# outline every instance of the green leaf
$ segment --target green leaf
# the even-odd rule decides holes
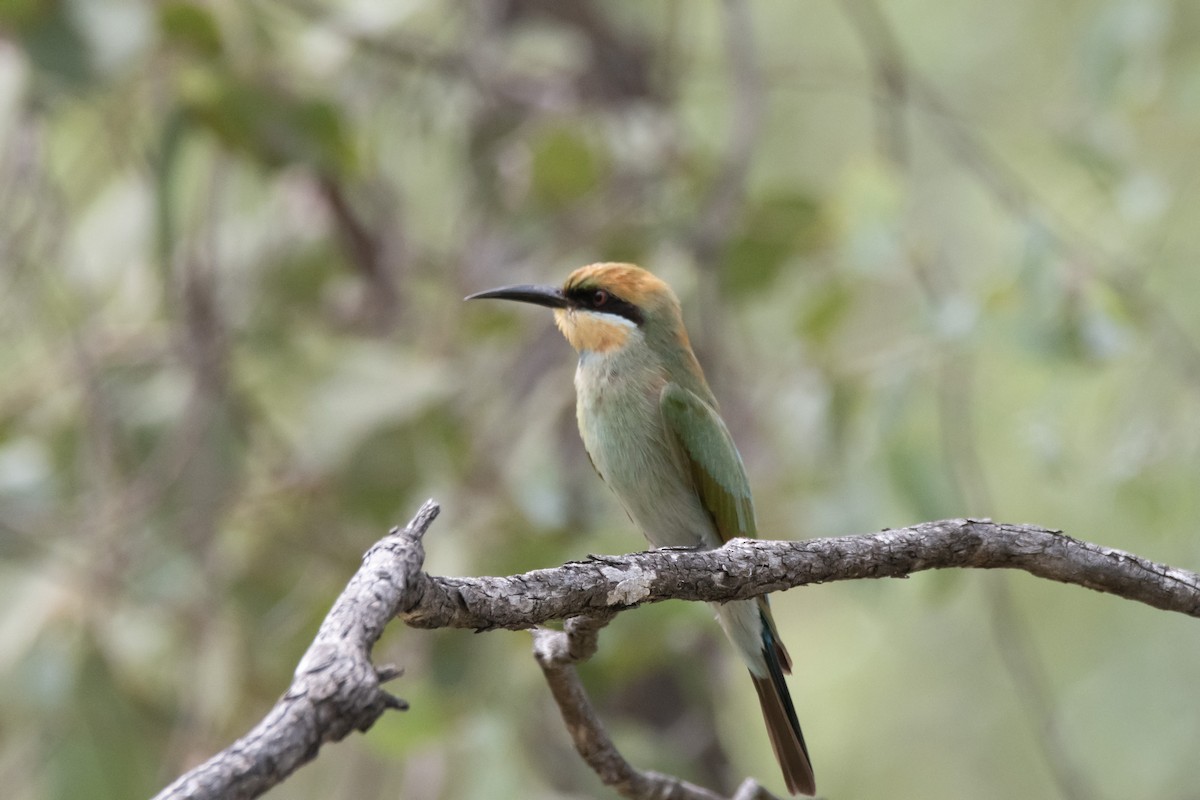
[[[159,25],[167,44],[173,48],[183,48],[206,58],[215,59],[222,55],[223,48],[219,29],[215,20],[208,8],[197,3],[178,0],[159,5]]]
[[[823,285],[811,294],[802,312],[797,319],[798,333],[807,340],[816,344],[823,344],[830,340],[840,324],[846,319],[855,299],[854,292],[842,281],[831,281]]]
[[[337,108],[325,99],[295,97],[279,87],[244,80],[222,71],[197,68],[186,75],[181,90],[185,107],[194,122],[212,132],[229,148],[247,154],[269,168],[277,168],[293,164],[305,165],[323,174],[344,175],[353,170],[356,160],[352,145]]]
[[[533,143],[531,194],[534,201],[540,206],[552,209],[578,201],[595,189],[607,167],[606,159],[578,130],[565,126],[554,126],[543,132]]]
[[[65,4],[61,2],[40,2],[36,0],[5,0],[0,6],[0,32],[13,29],[36,70],[61,80],[71,88],[82,89],[92,80],[90,57],[86,41],[80,33]]]
[[[740,233],[731,241],[726,260],[728,265],[722,276],[724,288],[736,295],[748,295],[770,288],[780,270],[788,260],[824,247],[831,240],[831,231],[819,201],[815,196],[799,191],[777,193],[762,200],[747,212]]]

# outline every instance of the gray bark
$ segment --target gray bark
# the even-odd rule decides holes
[[[369,652],[393,616],[417,628],[530,629],[552,620],[570,620],[565,633],[538,631],[534,650],[579,753],[604,781],[626,797],[714,798],[719,795],[668,776],[634,770],[616,750],[579,685],[572,665],[594,653],[599,629],[617,612],[661,600],[729,601],[799,586],[841,580],[903,577],[922,570],[954,568],[1017,569],[1047,579],[1104,592],[1166,610],[1200,617],[1200,575],[1034,526],[961,519],[930,522],[873,534],[792,542],[738,539],[712,551],[660,550],[615,557],[597,557],[508,577],[452,578],[430,576],[421,571],[424,557],[422,538],[437,515],[439,506],[429,500],[403,530],[394,530],[368,551],[360,568],[336,602],[298,666],[292,685],[254,730],[165,788],[155,800],[255,798],[316,756],[322,745],[368,729],[387,709],[404,709],[405,703],[382,690],[380,683],[400,675],[398,669],[372,666]],[[759,786],[748,780],[734,797],[768,797]]]

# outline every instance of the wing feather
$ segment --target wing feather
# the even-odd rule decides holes
[[[660,397],[660,408],[665,426],[685,466],[690,473],[701,503],[712,518],[722,542],[738,536],[752,537],[756,535],[756,525],[750,488],[743,463],[726,426],[716,411],[696,394],[674,383],[666,383]]]
[[[745,468],[727,427],[715,409],[694,393],[674,383],[667,383],[661,393],[660,404],[665,426],[692,477],[700,501],[713,520],[722,543],[734,537],[755,537],[757,532],[753,503]],[[784,673],[791,671],[791,658],[778,636],[769,605],[764,596],[757,600],[765,630],[770,632],[769,642],[764,641],[764,647],[775,654]]]
[[[690,474],[700,502],[711,517],[722,542],[740,536],[753,537],[757,532],[752,499],[744,465],[726,426],[714,408],[694,393],[674,383],[667,383],[661,393],[660,406],[665,428],[684,466]],[[783,674],[791,671],[791,658],[779,638],[765,595],[756,599],[759,625],[757,648],[761,650],[760,668],[749,662],[774,752],[782,768],[789,791],[794,793],[815,794],[815,783],[811,764],[799,723]],[[737,645],[738,636],[731,634]]]

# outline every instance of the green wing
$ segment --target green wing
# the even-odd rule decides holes
[[[722,542],[739,536],[754,537],[757,533],[752,498],[743,463],[724,422],[713,408],[694,393],[674,383],[667,383],[660,396],[660,407],[665,426],[691,476],[701,502],[712,518]],[[768,663],[774,662],[782,672],[791,672],[791,659],[779,638],[765,595],[756,600],[762,624],[761,646]]]
[[[752,500],[744,466],[726,427],[714,409],[696,394],[674,383],[667,383],[660,397],[660,407],[665,426],[685,467],[690,473],[700,501],[711,517],[722,541],[738,536],[755,536],[756,528]],[[779,638],[766,597],[720,605],[717,612],[725,629],[749,667],[759,696],[771,743],[784,772],[789,791],[815,794],[815,785],[811,764],[796,713],[783,674],[791,671],[791,658]]]
[[[660,407],[665,426],[692,478],[701,502],[712,518],[722,542],[740,536],[753,537],[757,533],[751,494],[743,463],[724,422],[713,408],[694,393],[674,383],[667,383],[660,396]]]

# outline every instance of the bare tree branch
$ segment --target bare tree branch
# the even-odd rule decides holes
[[[367,730],[388,709],[404,709],[407,704],[382,690],[380,684],[401,674],[393,667],[374,668],[369,657],[372,648],[419,574],[425,556],[420,540],[439,512],[437,504],[428,500],[404,530],[394,530],[368,551],[361,566],[335,603],[296,669],[293,683],[269,713],[250,733],[164,789],[154,800],[211,798],[225,800],[257,797],[286,778],[300,766],[315,758],[321,745],[344,738],[351,730]]]
[[[363,282],[355,320],[371,331],[386,332],[393,326],[400,309],[400,301],[395,264],[382,231],[378,233],[362,218],[352,202],[347,188],[339,177],[329,173],[316,176],[316,186],[329,211],[350,263]],[[389,227],[402,229],[398,213],[389,213]]]
[[[1078,585],[1192,616],[1200,616],[1200,575],[1150,561],[1126,552],[1075,539],[1060,532],[1033,526],[960,519],[925,523],[869,535],[807,540],[798,542],[737,539],[714,551],[657,550],[618,557],[599,557],[509,577],[443,578],[421,575],[415,602],[400,615],[410,625],[423,628],[524,629],[547,621],[670,599],[726,602],[808,584],[868,578],[903,577],[922,570],[951,568],[1018,569],[1049,580]]]
[[[636,770],[618,751],[596,714],[573,665],[590,657],[596,653],[599,632],[616,613],[609,611],[592,616],[572,618],[566,621],[563,632],[539,627],[534,632],[534,655],[542,669],[576,750],[603,782],[624,797],[634,800],[725,800],[722,796],[704,788],[662,773]],[[753,780],[748,778],[733,795],[733,800],[778,800]]]
[[[669,599],[728,601],[807,584],[866,578],[903,577],[922,570],[952,568],[1019,569],[1040,577],[1109,593],[1159,608],[1200,617],[1200,575],[1034,526],[961,519],[932,522],[874,534],[794,542],[736,539],[712,551],[659,550],[617,557],[599,557],[509,577],[461,578],[434,577],[421,572],[424,555],[421,539],[437,514],[439,506],[429,500],[404,530],[392,532],[365,554],[364,562],[335,604],[298,667],[293,684],[263,721],[244,737],[164,790],[156,798],[248,798],[260,795],[316,755],[322,745],[371,726],[387,708],[405,708],[405,704],[382,690],[379,683],[400,674],[393,668],[374,669],[369,660],[370,650],[393,615],[419,628],[529,629],[554,619],[568,619],[565,633],[538,630],[534,649],[578,749],[591,767],[626,797],[712,799],[717,795],[674,778],[634,769],[616,751],[584,695],[572,665],[594,653],[599,630],[615,613],[641,604]],[[737,800],[769,796],[749,780],[736,793]]]

